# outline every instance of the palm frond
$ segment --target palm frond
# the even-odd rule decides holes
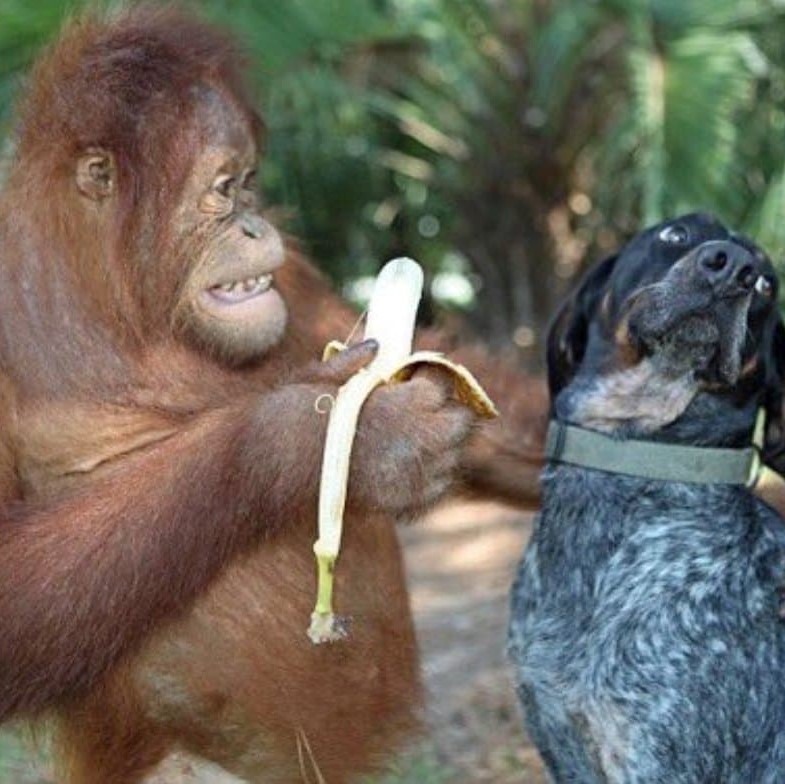
[[[700,31],[684,37],[669,46],[665,63],[665,127],[664,140],[667,163],[667,186],[665,195],[671,210],[678,211],[696,206],[709,206],[728,217],[738,216],[745,198],[744,169],[736,155],[740,122],[748,110],[758,76],[749,66],[744,54],[753,44],[746,33],[735,34]]]

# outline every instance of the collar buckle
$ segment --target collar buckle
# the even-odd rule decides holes
[[[754,488],[760,479],[764,469],[763,452],[766,424],[766,413],[765,409],[762,405],[757,411],[752,441],[752,458],[750,464],[749,474],[745,486],[750,489]]]
[[[751,451],[752,453],[748,477],[745,483],[745,487],[752,490],[757,484],[760,479],[765,467],[763,461],[761,451],[757,445],[753,443]]]

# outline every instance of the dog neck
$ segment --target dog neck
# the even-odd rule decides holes
[[[742,447],[750,444],[757,411],[761,403],[758,380],[752,375],[743,378],[734,389],[710,388],[690,373],[667,376],[653,360],[644,359],[635,366],[603,374],[596,372],[581,374],[555,399],[553,413],[558,420],[619,437],[705,446]]]
[[[672,423],[682,415],[700,390],[693,374],[686,373],[673,377],[666,376],[656,362],[650,359],[643,359],[635,365],[603,375],[594,375],[590,378],[577,378],[557,401],[557,412],[560,418],[593,430],[608,433],[631,433],[648,434],[659,430]]]

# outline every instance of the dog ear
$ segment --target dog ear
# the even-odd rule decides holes
[[[583,358],[588,340],[589,326],[598,306],[618,257],[614,255],[596,264],[586,273],[575,291],[560,307],[550,325],[546,346],[546,357],[549,389],[552,402],[563,388],[572,380]]]
[[[764,396],[763,403],[766,410],[766,419],[767,423],[763,457],[765,462],[780,473],[785,473],[785,418],[783,408],[783,402],[785,378],[785,326],[777,314],[771,318],[771,326],[766,329],[761,354],[764,365]]]

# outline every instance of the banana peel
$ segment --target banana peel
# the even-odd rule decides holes
[[[406,258],[390,261],[379,274],[369,308],[365,339],[374,338],[379,344],[378,354],[369,365],[359,371],[340,388],[331,407],[320,480],[318,539],[314,545],[317,567],[317,599],[307,634],[314,644],[338,641],[348,636],[348,622],[333,611],[333,595],[335,568],[340,549],[351,452],[360,412],[369,395],[380,385],[406,382],[420,366],[439,367],[453,378],[455,397],[485,419],[499,416],[495,405],[469,370],[438,352],[430,351],[411,352],[415,317],[422,290],[423,274],[417,262]],[[325,349],[322,360],[326,361],[347,347],[333,340]]]
[[[454,393],[458,401],[472,409],[479,417],[491,419],[498,417],[500,413],[494,403],[474,376],[465,366],[450,359],[444,353],[430,350],[423,350],[410,354],[385,383],[408,381],[419,367],[431,365],[443,368],[454,379]],[[331,341],[325,348],[322,360],[327,361],[348,347],[338,341]]]

